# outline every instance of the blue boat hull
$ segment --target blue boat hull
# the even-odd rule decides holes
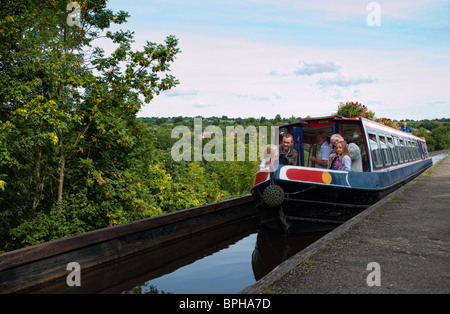
[[[255,185],[251,191],[261,215],[261,223],[274,229],[283,229],[292,233],[330,230],[349,219],[408,182],[432,165],[432,160],[428,158],[374,172],[353,172],[313,169],[306,167],[284,166],[272,173],[267,173],[267,179]],[[284,195],[283,199],[275,203],[269,198],[274,197],[265,190],[273,184],[281,188]]]

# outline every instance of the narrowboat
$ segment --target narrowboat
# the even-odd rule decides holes
[[[261,225],[287,233],[321,232],[332,229],[359,213],[414,178],[433,164],[428,152],[425,139],[413,135],[364,118],[348,118],[335,116],[301,119],[299,122],[276,127],[275,144],[279,144],[286,133],[291,134],[294,142],[292,147],[298,152],[295,164],[286,165],[278,160],[258,170],[254,177],[251,191],[260,215]],[[353,164],[360,167],[348,171],[332,170],[327,167],[321,168],[313,162],[320,152],[321,147],[318,142],[319,134],[328,140],[335,133],[340,134],[349,145],[356,148],[351,156]]]

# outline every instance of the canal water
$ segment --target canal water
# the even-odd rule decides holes
[[[137,293],[141,294],[148,293],[204,294],[225,293],[235,293],[239,291],[239,288],[243,288],[255,282],[255,278],[253,274],[251,258],[252,254],[252,249],[255,245],[257,237],[257,233],[252,233],[247,235],[226,247],[192,262],[173,271],[156,278],[150,278],[142,277],[143,282],[135,287],[131,289],[123,291],[123,293]]]
[[[293,236],[286,236],[267,230],[259,230],[254,227],[250,230],[240,233],[210,248],[206,248],[194,253],[196,258],[188,258],[186,264],[178,267],[167,265],[159,269],[158,274],[146,274],[140,277],[140,283],[130,289],[124,289],[121,293],[144,294],[151,293],[160,294],[164,293],[185,294],[234,294],[257,281],[277,266],[321,237],[325,233]],[[148,262],[151,263],[151,256]]]
[[[81,270],[81,286],[68,286],[65,279],[52,282],[32,289],[28,293],[88,294],[97,293],[132,294],[234,294],[254,283],[290,257],[307,247],[326,233],[289,236],[285,236],[273,231],[259,229],[259,217],[249,217],[199,233],[156,246],[127,257],[119,258],[112,262],[91,269]]]
[[[433,165],[440,161],[441,160],[449,155],[450,155],[450,152],[445,152],[447,153],[443,153],[435,155],[431,157],[433,162]]]

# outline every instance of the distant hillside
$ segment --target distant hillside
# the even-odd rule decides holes
[[[263,116],[258,118],[254,117],[246,118],[230,118],[224,115],[220,117],[215,116],[207,117],[195,116],[198,117],[203,118],[203,125],[253,125],[257,126],[263,124],[269,124],[273,125],[287,123],[293,123],[303,118],[291,116],[290,118],[282,118],[280,113],[273,118],[267,118]],[[450,126],[450,118],[443,118],[439,119],[435,119],[431,120],[427,119],[421,120],[413,120],[407,119],[398,121],[400,126],[402,122],[407,122],[410,127],[418,130],[421,128],[432,131],[441,126]],[[149,125],[161,125],[165,124],[174,125],[172,124],[184,125],[193,123],[194,117],[185,117],[180,116],[176,117],[143,117],[138,119]]]

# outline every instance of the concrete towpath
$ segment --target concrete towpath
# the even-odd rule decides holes
[[[450,157],[446,157],[417,178],[325,236],[309,247],[286,261],[254,285],[246,288],[240,293],[276,293],[280,294],[351,293],[363,294],[370,293],[435,294],[450,294]]]

